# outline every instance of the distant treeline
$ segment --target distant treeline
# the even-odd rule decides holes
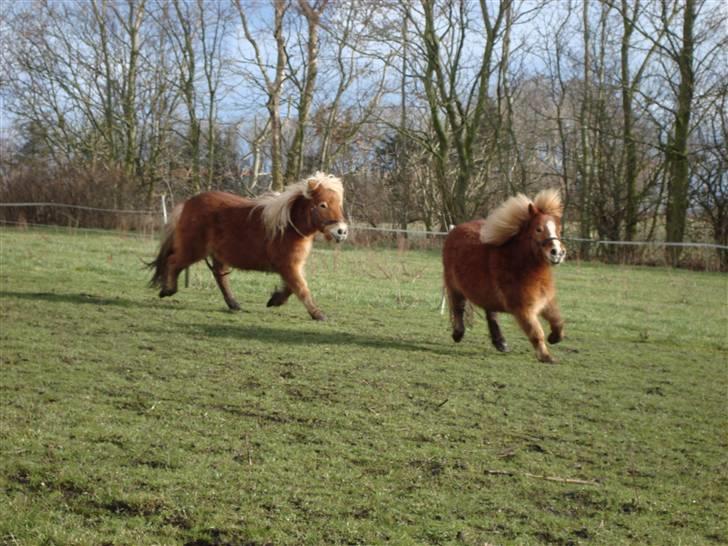
[[[435,230],[483,214],[509,194],[560,186],[566,203],[566,221],[574,236],[614,240],[698,239],[728,245],[728,20],[714,0],[600,0],[562,1],[308,0],[71,0],[15,3],[4,9],[0,38],[3,112],[0,170],[0,197],[4,202],[41,200],[120,208],[156,206],[162,193],[177,201],[202,190],[218,188],[250,195],[281,187],[316,169],[334,172],[346,179],[348,211],[357,221],[406,227],[415,222]],[[680,263],[681,251],[672,248],[664,257],[672,264]]]

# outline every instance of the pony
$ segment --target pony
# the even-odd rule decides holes
[[[509,352],[496,315],[501,312],[512,314],[534,347],[539,361],[554,362],[544,341],[544,332],[539,321],[539,315],[549,323],[551,330],[548,340],[551,345],[560,342],[564,336],[564,325],[557,302],[552,267],[562,263],[567,251],[560,238],[561,232],[562,204],[558,190],[547,189],[539,192],[532,201],[522,194],[511,197],[494,210],[485,220],[475,220],[458,225],[450,231],[446,238],[443,249],[444,282],[452,320],[452,337],[455,342],[460,342],[465,332],[463,317],[467,301],[484,310],[492,343],[499,352]]]
[[[295,294],[314,320],[326,320],[325,316],[315,303],[303,274],[304,266],[312,247],[314,237],[319,231],[329,240],[340,242],[347,238],[348,228],[343,212],[343,184],[339,178],[318,171],[313,176],[288,186],[280,193],[269,193],[253,199],[216,191],[201,193],[175,207],[157,256],[147,267],[154,270],[150,285],[160,287],[159,298],[171,296],[177,292],[177,282],[180,271],[205,258],[229,310],[239,310],[240,306],[233,296],[228,279],[230,268],[279,273],[283,283],[272,294],[267,303],[267,307],[284,305],[291,294]]]

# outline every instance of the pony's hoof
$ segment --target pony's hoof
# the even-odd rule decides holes
[[[548,337],[548,342],[551,344],[556,344],[563,340],[563,334],[560,332],[551,332]]]
[[[159,295],[160,298],[162,298],[174,295],[176,292],[176,290],[163,288],[165,289],[160,290]]]
[[[549,354],[538,355],[538,360],[543,363],[555,364],[556,360]]]
[[[319,311],[310,314],[313,320],[322,321],[326,321],[327,319],[326,315],[323,313]]]
[[[510,350],[506,342],[504,341],[497,341],[499,342],[494,342],[494,345],[497,351],[504,353],[508,353]]]
[[[269,307],[282,306],[287,300],[287,296],[280,292],[274,292],[269,299],[266,305]]]
[[[463,330],[453,330],[452,334],[452,338],[456,343],[461,341],[463,339],[465,331]]]
[[[229,302],[227,303],[229,310],[233,312],[240,311],[241,309],[240,305],[237,302],[233,301],[234,302]]]

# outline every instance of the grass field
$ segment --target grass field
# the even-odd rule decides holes
[[[232,287],[244,311],[228,312],[204,264],[191,269],[191,287],[164,301],[145,285],[149,275],[140,265],[155,254],[155,241],[109,235],[4,229],[0,231],[0,544],[185,544],[189,545],[336,544],[726,544],[728,494],[728,281],[725,275],[674,270],[567,263],[556,272],[562,309],[567,322],[566,340],[552,349],[559,365],[538,364],[528,341],[507,316],[502,322],[512,353],[500,355],[489,344],[484,320],[478,315],[461,344],[451,342],[448,319],[438,313],[441,281],[438,253],[332,247],[318,242],[307,268],[311,289],[330,321],[315,323],[295,298],[281,308],[264,307],[277,278],[259,273],[232,273]]]

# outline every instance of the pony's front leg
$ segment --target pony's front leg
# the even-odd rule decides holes
[[[315,320],[326,320],[326,316],[318,307],[314,301],[309,289],[300,269],[290,268],[285,268],[280,273],[286,285],[299,299],[303,303],[310,315]]]
[[[516,319],[536,350],[538,360],[542,362],[551,363],[555,362],[549,352],[545,343],[544,334],[542,327],[538,320],[537,315],[533,314],[515,314]]]
[[[486,309],[486,318],[492,342],[496,349],[500,352],[508,352],[508,348],[506,342],[499,325],[496,312],[488,311]]]
[[[555,344],[563,340],[564,335],[563,331],[564,327],[564,322],[561,316],[558,304],[554,298],[546,306],[541,313],[545,320],[550,324],[551,332],[548,337],[548,343]]]

